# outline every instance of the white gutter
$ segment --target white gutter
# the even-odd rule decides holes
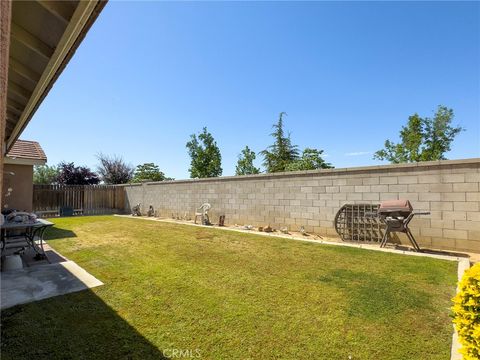
[[[45,165],[47,161],[46,160],[38,159],[31,159],[15,157],[16,158],[8,157],[7,155],[4,159],[4,164],[21,165]]]

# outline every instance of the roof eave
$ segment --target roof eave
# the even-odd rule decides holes
[[[107,2],[106,0],[82,0],[78,5],[70,21],[45,69],[38,82],[23,111],[13,129],[11,134],[6,143],[6,147],[5,151],[8,152],[11,148],[29,122],[58,77],[66,66],[90,28],[93,24]]]

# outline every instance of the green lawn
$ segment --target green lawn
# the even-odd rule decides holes
[[[50,233],[49,244],[106,284],[94,289],[12,308],[2,312],[2,359],[147,359],[176,358],[237,359],[356,359],[449,359],[452,327],[449,315],[450,300],[454,294],[457,263],[350,248],[322,245],[207,228],[107,216],[53,219],[56,225]]]

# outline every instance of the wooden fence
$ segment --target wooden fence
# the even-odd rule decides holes
[[[33,211],[41,216],[59,216],[61,208],[72,208],[76,216],[80,214],[87,215],[108,214],[122,212],[125,206],[125,200],[124,189],[122,186],[102,185],[33,185]]]

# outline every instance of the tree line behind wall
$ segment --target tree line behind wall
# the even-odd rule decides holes
[[[459,126],[455,127],[451,125],[454,117],[453,110],[439,105],[433,117],[421,117],[417,114],[410,116],[406,125],[400,129],[400,141],[396,143],[386,139],[384,148],[374,153],[374,159],[387,161],[394,163],[444,160],[447,152],[451,150],[451,145],[455,138],[463,129]],[[259,153],[263,158],[263,165],[267,173],[331,168],[334,166],[323,159],[323,150],[306,147],[301,153],[298,146],[292,143],[290,133],[286,134],[284,128],[284,117],[288,114],[281,112],[277,121],[273,126],[273,131],[270,135],[273,139],[273,144]],[[186,144],[191,158],[190,169],[189,168],[191,178],[213,177],[220,176],[222,172],[220,151],[212,134],[204,127],[202,133],[197,136],[193,134],[190,141]],[[261,170],[253,164],[257,154],[246,145],[239,155],[236,167],[236,175],[258,174]]]
[[[451,145],[457,135],[464,129],[459,126],[451,126],[454,115],[453,110],[439,105],[433,117],[421,117],[417,114],[410,116],[406,125],[400,129],[400,140],[397,144],[390,140],[385,141],[384,148],[375,152],[374,159],[385,160],[394,163],[444,160],[447,152],[451,150]],[[99,183],[112,184],[137,183],[147,181],[155,181],[174,180],[165,175],[155,163],[144,163],[134,167],[124,161],[121,156],[98,154],[97,158],[99,163],[95,172],[84,166],[76,166],[72,163],[63,162],[56,166],[37,166],[34,170],[34,184],[90,185]],[[267,173],[333,168],[334,167],[323,159],[323,150],[307,147],[300,151],[298,146],[292,143],[290,132],[286,135],[284,127],[285,112],[281,112],[277,121],[273,126],[273,131],[270,135],[274,142],[264,150],[258,153],[263,157],[262,165]],[[191,178],[219,177],[223,174],[221,152],[212,134],[204,127],[201,133],[191,135],[186,147],[191,160],[189,171]],[[257,155],[247,144],[238,156],[235,174],[240,175],[258,174],[262,171],[253,164]]]
[[[119,156],[111,156],[100,154],[96,156],[99,162],[96,172],[85,166],[75,166],[73,162],[69,163],[63,162],[55,166],[44,165],[40,166],[35,166],[34,171],[33,180],[34,184],[52,184],[75,185],[95,185],[101,182],[105,184],[115,184],[138,183],[149,181],[156,181],[173,180],[173,178],[166,177],[164,173],[160,171],[159,166],[153,163],[145,163],[134,167],[128,164]]]

